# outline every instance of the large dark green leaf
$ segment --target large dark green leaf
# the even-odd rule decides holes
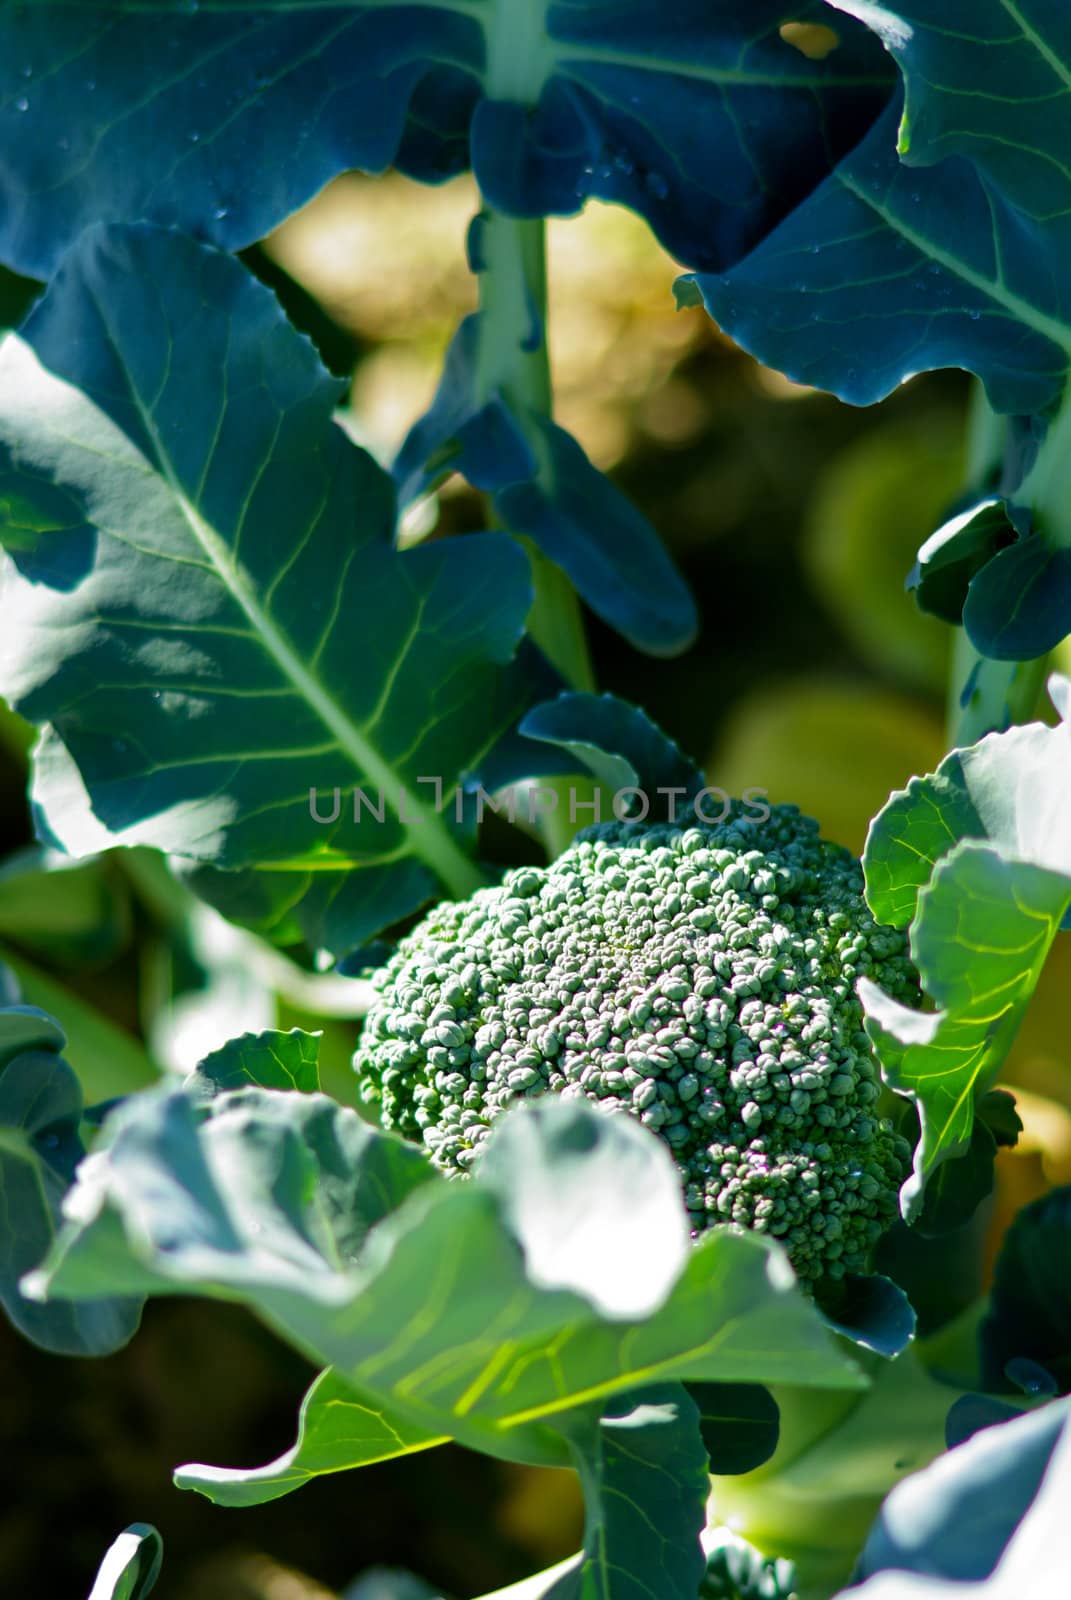
[[[858,17],[874,29],[899,63],[906,85],[906,110],[892,107],[822,186],[733,269],[681,284],[685,297],[698,293],[726,332],[765,362],[856,404],[873,403],[916,372],[961,367],[981,377],[995,411],[1041,418],[1035,434],[1049,433],[1035,462],[1036,442],[1010,461],[1000,493],[1027,514],[1015,518],[1016,537],[973,574],[963,619],[975,648],[992,658],[1025,659],[1045,654],[1071,627],[1071,529],[1063,471],[1070,413],[1064,406],[1071,355],[1071,170],[1068,165],[1071,28],[1063,0],[900,0],[878,6],[859,0],[829,0],[834,11]]]
[[[721,275],[702,274],[681,284],[677,292],[690,301],[692,284],[719,323],[739,344],[798,381],[828,389],[854,404],[870,404],[887,395],[911,374],[943,367],[963,367],[981,376],[995,410],[1016,413],[1044,412],[1064,393],[1071,350],[1071,289],[1064,269],[1071,224],[1067,215],[1037,220],[1023,216],[986,175],[961,156],[951,156],[934,167],[906,167],[897,156],[898,107],[893,106],[823,185],[734,268]],[[967,103],[968,114],[982,115],[989,98],[980,95]],[[989,68],[1008,89],[1007,76],[994,60]],[[994,56],[1005,47],[1003,39],[991,45]],[[932,0],[931,10],[945,9],[943,0]]]
[[[1063,395],[1071,347],[1071,290],[1066,247],[1071,228],[1071,176],[1064,158],[1069,134],[1066,89],[1071,70],[1071,28],[1060,0],[912,0],[879,6],[848,0],[829,0],[830,9],[861,16],[894,54],[907,82],[907,110],[894,106],[813,197],[728,277],[697,280],[710,309],[736,339],[801,380],[825,387],[858,404],[881,398],[912,372],[959,365],[982,376],[996,410],[1025,414],[1044,410]]]
[[[6,157],[0,185],[0,260],[47,277],[63,249],[92,221],[154,219],[198,232],[233,250],[262,236],[339,172],[356,166],[378,171],[394,163],[413,176],[436,183],[471,164],[488,199],[503,211],[527,216],[578,211],[588,194],[626,203],[646,216],[671,250],[691,265],[715,267],[740,255],[856,141],[887,95],[891,70],[874,38],[848,19],[837,24],[840,47],[824,60],[809,59],[779,35],[782,22],[826,16],[818,0],[687,1],[667,10],[655,0],[524,0],[442,0],[413,4],[376,0],[153,0],[109,0],[71,5],[62,0],[4,0],[0,8],[0,130]]]
[[[607,1117],[579,1102],[523,1109],[502,1122],[486,1160],[490,1177],[451,1182],[434,1177],[418,1152],[321,1097],[243,1090],[205,1101],[177,1092],[148,1092],[120,1108],[106,1126],[106,1150],[80,1177],[64,1238],[30,1286],[34,1293],[80,1298],[107,1285],[156,1293],[204,1293],[242,1300],[300,1349],[433,1438],[450,1436],[495,1454],[563,1464],[559,1419],[637,1387],[679,1378],[857,1387],[865,1380],[832,1342],[818,1313],[800,1292],[781,1252],[756,1235],[716,1228],[688,1249],[682,1203],[674,1216],[665,1203],[674,1168],[664,1145],[629,1117]]]
[[[987,736],[975,746],[952,753],[934,775],[916,780],[892,797],[872,825],[864,856],[867,898],[877,918],[902,926],[909,923],[911,952],[934,1010],[916,1011],[889,997],[864,978],[858,988],[889,1085],[915,1100],[922,1126],[913,1171],[901,1194],[908,1221],[920,1215],[924,1184],[940,1163],[969,1149],[976,1099],[991,1086],[1007,1054],[1050,949],[1071,904],[1071,741],[1066,680],[1054,678],[1050,687],[1065,719],[1055,728],[1034,724]]]
[[[131,1336],[139,1321],[140,1303],[104,1291],[80,1304],[58,1302],[47,1306],[27,1300],[19,1290],[20,1277],[41,1261],[55,1238],[62,1200],[85,1153],[79,1132],[83,1101],[77,1077],[60,1053],[67,1041],[54,1019],[30,1006],[6,1005],[0,1008],[0,1243],[0,1303],[18,1329],[42,1347],[64,1354],[102,1355],[121,1347]]]
[[[6,584],[0,687],[29,719],[51,725],[38,753],[35,798],[44,829],[76,855],[110,842],[150,843],[214,869],[245,869],[217,897],[256,898],[248,868],[270,869],[261,897],[317,943],[326,930],[344,950],[421,903],[441,884],[464,894],[481,882],[454,821],[425,780],[440,778],[444,797],[523,707],[521,677],[510,665],[531,599],[525,557],[503,534],[478,535],[398,553],[391,543],[395,503],[389,479],[331,420],[340,387],[323,373],[308,343],[287,326],[272,295],[229,257],[166,231],[143,227],[85,237],[25,328],[0,346],[0,447],[18,514]]]

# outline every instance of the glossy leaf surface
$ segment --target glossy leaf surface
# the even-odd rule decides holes
[[[244,869],[236,885],[224,878],[220,899],[266,899],[274,916],[298,921],[312,943],[327,929],[345,949],[421,903],[442,882],[466,894],[481,880],[451,817],[419,779],[440,778],[445,796],[523,707],[523,687],[510,666],[531,598],[526,560],[510,539],[491,533],[399,554],[393,547],[394,495],[388,478],[331,420],[340,389],[282,317],[274,297],[228,257],[162,230],[139,228],[87,235],[18,338],[10,335],[0,351],[0,431],[8,476],[22,508],[21,528],[3,582],[8,617],[0,671],[3,691],[28,718],[51,726],[37,757],[35,799],[42,829],[75,855],[112,843],[150,843],[214,869]],[[264,865],[271,875],[259,888],[243,872]]]
[[[240,1299],[304,1352],[434,1437],[447,1435],[497,1454],[561,1464],[563,1445],[555,1420],[636,1387],[680,1377],[857,1388],[864,1382],[852,1363],[834,1348],[818,1314],[798,1290],[783,1257],[754,1235],[711,1229],[666,1281],[678,1222],[664,1217],[655,1174],[666,1154],[657,1140],[632,1119],[601,1116],[583,1104],[555,1105],[505,1119],[496,1134],[498,1173],[491,1184],[436,1179],[418,1152],[322,1097],[243,1090],[204,1102],[180,1093],[145,1094],[114,1113],[103,1158],[84,1173],[64,1239],[30,1286],[34,1293],[80,1297],[106,1281],[155,1293],[207,1293]],[[587,1148],[596,1174],[633,1150],[650,1152],[655,1196],[653,1212],[643,1182],[633,1181],[631,1204],[603,1226],[608,1262],[597,1301],[575,1283],[585,1257],[546,1254],[547,1237],[576,1204],[580,1152]],[[564,1176],[559,1221],[526,1207],[533,1180],[552,1194],[557,1167]],[[515,1139],[522,1140],[525,1161],[510,1158]],[[527,1261],[545,1262],[534,1278]]]
[[[716,267],[740,255],[818,180],[865,129],[888,93],[891,67],[874,38],[844,18],[839,49],[827,60],[810,60],[779,36],[783,21],[825,16],[817,1],[754,0],[744,11],[732,0],[680,3],[669,13],[653,0],[435,0],[422,4],[332,0],[217,0],[200,6],[187,0],[109,0],[71,6],[59,0],[6,0],[0,10],[0,138],[7,154],[0,194],[0,260],[45,277],[81,229],[97,220],[153,220],[185,228],[232,250],[259,239],[342,170],[396,165],[414,177],[435,183],[471,165],[490,203],[516,216],[577,212],[588,195],[625,203],[645,215],[671,251],[691,265]],[[255,152],[259,180],[247,182],[251,152]]]

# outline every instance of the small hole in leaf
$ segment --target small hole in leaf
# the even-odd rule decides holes
[[[785,22],[779,29],[780,36],[783,40],[810,60],[822,60],[838,47],[841,41],[839,35],[831,28],[821,24],[794,22]]]

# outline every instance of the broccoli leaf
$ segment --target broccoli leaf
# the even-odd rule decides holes
[[[1013,1097],[1006,1091],[991,1089],[975,1097],[969,1144],[955,1160],[939,1165],[927,1181],[921,1208],[912,1225],[923,1236],[934,1238],[962,1227],[970,1220],[980,1202],[991,1193],[994,1181],[994,1164],[999,1147],[1015,1145],[1022,1125],[1015,1110]]]
[[[147,1086],[159,1079],[159,1068],[141,1042],[109,1016],[82,997],[74,988],[66,986],[41,966],[31,963],[9,946],[2,949],[2,961],[16,980],[19,993],[28,1004],[63,1018],[63,1028],[83,1099],[89,1107]]]
[[[709,1488],[707,1452],[701,1433],[698,1408],[682,1384],[660,1384],[636,1390],[613,1398],[597,1422],[569,1434],[585,1497],[586,1517],[583,1558],[545,1591],[545,1600],[614,1600],[631,1594],[657,1594],[661,1600],[694,1600],[706,1564],[700,1540]]]
[[[190,1092],[211,1096],[250,1085],[272,1089],[293,1089],[307,1093],[316,1092],[320,1087],[318,1070],[319,1034],[311,1034],[295,1028],[286,1032],[271,1030],[258,1034],[246,1034],[230,1041],[204,1058],[186,1081],[185,1087]]]
[[[1024,414],[1045,411],[1064,392],[1071,341],[1071,312],[1067,260],[1071,177],[1063,157],[1068,134],[1063,96],[1071,66],[1071,38],[1065,14],[1046,0],[1033,0],[1017,29],[1003,0],[896,0],[888,7],[829,0],[832,9],[856,14],[877,32],[897,60],[906,81],[906,109],[895,103],[822,186],[728,276],[697,279],[705,302],[734,338],[795,378],[830,389],[854,403],[872,403],[914,372],[958,365],[982,377],[996,411]]]
[[[723,1474],[746,1473],[762,1465],[773,1453],[778,1443],[780,1414],[776,1401],[765,1386],[752,1384],[688,1384],[688,1391],[699,1410],[700,1428],[709,1459],[709,1471]]]
[[[902,926],[910,922],[910,950],[935,1011],[915,1011],[881,992],[869,979],[859,980],[867,1029],[879,1053],[887,1083],[914,1101],[922,1124],[913,1170],[901,1193],[902,1212],[909,1222],[920,1216],[926,1182],[940,1163],[969,1149],[977,1099],[990,1088],[1009,1049],[1053,941],[1071,905],[1071,834],[1065,802],[1071,787],[1071,724],[1066,720],[1068,683],[1054,676],[1049,687],[1065,718],[1055,729],[1035,724],[988,736],[968,749],[953,752],[933,775],[916,780],[892,798],[873,823],[864,855],[867,899],[877,918]]]
[[[216,1294],[245,1303],[304,1353],[433,1438],[449,1436],[490,1453],[560,1465],[566,1459],[558,1420],[634,1388],[675,1379],[792,1383],[851,1390],[866,1385],[854,1364],[836,1349],[818,1313],[798,1289],[782,1253],[754,1234],[713,1229],[668,1276],[682,1221],[664,1217],[660,1173],[668,1156],[656,1137],[629,1118],[605,1117],[580,1102],[516,1111],[496,1131],[498,1170],[491,1182],[439,1180],[416,1149],[371,1128],[353,1112],[321,1097],[248,1089],[198,1101],[181,1091],[149,1091],[117,1109],[105,1126],[105,1147],[76,1185],[63,1238],[29,1286],[35,1295],[81,1298],[110,1282],[158,1293]],[[570,1252],[563,1225],[576,1211],[584,1148],[591,1150],[593,1184],[621,1159],[635,1177],[616,1217],[602,1207],[602,1281],[589,1296],[576,1280],[592,1257],[595,1239]],[[533,1165],[546,1169],[536,1187],[552,1198],[562,1177],[556,1218],[533,1213]]]
[[[527,741],[561,750],[572,758],[572,770],[585,770],[611,790],[640,789],[649,797],[662,793],[683,796],[685,802],[693,802],[704,786],[703,774],[643,710],[613,695],[566,692],[529,710],[519,722],[518,763],[512,777],[533,776],[544,770],[545,757],[529,744],[526,758],[520,748]]]
[[[145,1600],[154,1588],[162,1566],[163,1542],[157,1530],[149,1524],[136,1523],[129,1526],[111,1545],[102,1562],[88,1600]]]
[[[1024,1594],[1059,1593],[1071,1561],[1071,1533],[1065,1511],[1071,1486],[1071,1435],[1068,1430],[1071,1402],[1061,1401],[1042,1407],[1038,1412],[986,1428],[892,1491],[865,1546],[858,1576],[868,1581],[848,1592],[852,1600],[934,1600],[946,1596],[1010,1597]]]
[[[645,215],[673,254],[695,266],[717,267],[742,253],[810,189],[867,127],[888,94],[892,68],[874,37],[847,18],[837,21],[838,48],[824,60],[810,60],[779,35],[785,20],[825,18],[818,0],[691,1],[668,12],[654,0],[595,0],[409,4],[378,0],[222,0],[200,8],[186,0],[160,0],[148,10],[136,0],[101,0],[72,7],[60,0],[0,4],[0,88],[6,157],[0,188],[0,259],[47,277],[64,249],[93,221],[150,219],[188,229],[233,250],[262,237],[338,173],[355,166],[378,172],[393,164],[415,178],[436,183],[471,164],[489,202],[514,216],[577,212],[589,195],[626,204]],[[247,182],[250,149],[271,181]]]
[[[197,1490],[217,1505],[248,1506],[279,1498],[323,1474],[346,1470],[412,1453],[444,1442],[398,1413],[392,1413],[378,1398],[361,1392],[330,1368],[316,1378],[302,1401],[295,1444],[275,1460],[259,1468],[224,1468],[195,1463],[177,1468],[173,1479],[179,1488]]]
[[[833,1594],[848,1579],[878,1508],[891,1487],[932,1460],[945,1448],[945,1418],[959,1391],[934,1380],[912,1347],[894,1360],[876,1362],[871,1388],[862,1396],[802,1391],[774,1386],[781,1413],[781,1437],[775,1454],[757,1470],[742,1477],[714,1476],[711,1501],[712,1522],[727,1526],[759,1550],[795,1563],[800,1593]]]
[[[524,671],[511,664],[532,596],[524,554],[503,534],[476,535],[400,553],[393,548],[394,496],[389,479],[331,420],[340,389],[282,317],[274,297],[229,257],[162,229],[93,230],[78,246],[24,329],[0,345],[0,449],[33,521],[33,538],[20,536],[5,575],[8,624],[0,670],[3,691],[28,719],[51,725],[38,750],[35,791],[40,830],[75,855],[113,843],[148,843],[204,864],[197,888],[212,897],[223,869],[246,869],[218,895],[227,911],[285,932],[297,924],[311,944],[330,934],[344,951],[421,903],[442,883],[464,895],[482,881],[443,797],[525,707]],[[247,870],[264,866],[269,878],[257,888]],[[422,777],[442,782],[433,798]],[[191,392],[213,397],[191,408]]]
[[[916,1330],[916,1314],[903,1289],[889,1277],[875,1273],[846,1274],[843,1278],[820,1280],[816,1286],[816,1299],[834,1330],[863,1347],[888,1358],[896,1357],[911,1342]]]
[[[27,1300],[18,1289],[21,1275],[37,1264],[52,1243],[59,1223],[61,1201],[85,1152],[79,1133],[83,1099],[76,1075],[60,1053],[66,1043],[63,1032],[52,1018],[36,1008],[17,1004],[0,1007],[0,1191],[5,1199],[0,1217],[0,1302],[16,1327],[44,1349],[63,1354],[102,1355],[122,1347],[137,1329],[141,1303],[111,1295],[102,1287],[84,1303],[43,1306]]]
[[[1071,628],[1071,573],[1065,486],[1059,476],[1066,456],[1068,373],[1071,356],[1071,178],[1066,161],[1068,83],[1071,79],[1071,36],[1064,8],[1045,0],[1012,7],[1000,0],[895,0],[890,5],[830,0],[830,6],[871,26],[897,60],[906,84],[906,106],[892,105],[825,182],[733,268],[683,282],[678,293],[687,304],[699,296],[726,332],[762,361],[855,404],[873,404],[915,373],[953,366],[979,375],[996,412],[1036,417],[1042,452],[1024,479],[1003,486],[1035,514],[1018,522],[1014,540],[974,570],[963,620],[977,649],[1001,660],[1041,656]],[[950,571],[926,589],[948,604]],[[956,550],[973,564],[981,555],[977,538]]]
[[[427,490],[452,469],[491,497],[496,519],[514,535],[524,537],[564,570],[587,604],[638,648],[659,656],[679,652],[694,640],[697,624],[694,601],[651,525],[614,485],[592,465],[577,441],[550,420],[480,378],[488,362],[483,345],[489,345],[492,365],[504,333],[480,311],[464,319],[448,352],[443,376],[432,407],[410,432],[393,467],[404,504]],[[524,336],[528,345],[541,346],[546,332],[538,326]],[[502,231],[501,219],[487,220],[490,226]],[[479,271],[488,266],[473,255]]]

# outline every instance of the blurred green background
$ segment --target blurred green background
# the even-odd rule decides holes
[[[676,660],[651,663],[589,617],[598,684],[642,704],[730,792],[756,786],[817,816],[826,834],[860,851],[869,819],[894,789],[941,759],[950,629],[920,615],[902,585],[917,548],[960,487],[967,380],[955,372],[916,378],[876,411],[856,411],[758,366],[726,342],[701,311],[675,312],[670,288],[677,268],[631,214],[592,204],[580,219],[550,223],[551,345],[559,418],[654,522],[695,590],[704,624],[697,645]],[[178,1462],[260,1463],[288,1447],[309,1370],[245,1314],[231,1307],[179,1301],[150,1304],[141,1333],[126,1352],[97,1363],[47,1357],[0,1328],[7,1400],[0,1412],[0,1566],[6,1593],[79,1599],[113,1535],[134,1519],[157,1523],[167,1547],[159,1600],[310,1600],[339,1594],[370,1564],[405,1565],[460,1599],[501,1586],[571,1552],[580,1538],[580,1506],[571,1474],[511,1468],[451,1447],[321,1482],[260,1510],[223,1511],[169,1484]],[[62,871],[33,852],[25,792],[27,731],[9,715],[0,722],[0,957],[14,967],[27,999],[54,1009],[71,1036],[69,1055],[111,1063],[86,1089],[90,1101],[126,1091],[165,1066],[184,1069],[228,1035],[269,1025],[323,1027],[326,1086],[351,1100],[347,1059],[359,1024],[360,986],[308,974],[193,908],[155,861],[137,852]],[[475,298],[462,243],[476,199],[467,179],[430,191],[393,176],[378,181],[346,175],[246,257],[352,387],[343,425],[385,461],[432,397],[446,343]],[[1007,1070],[1027,1121],[1019,1151],[1001,1154],[997,1201],[983,1250],[988,1261],[1013,1209],[1054,1182],[1071,1182],[1071,1081],[1063,1000],[1071,969],[1064,935]],[[407,519],[406,536],[436,537],[482,525],[481,499],[456,479]]]

